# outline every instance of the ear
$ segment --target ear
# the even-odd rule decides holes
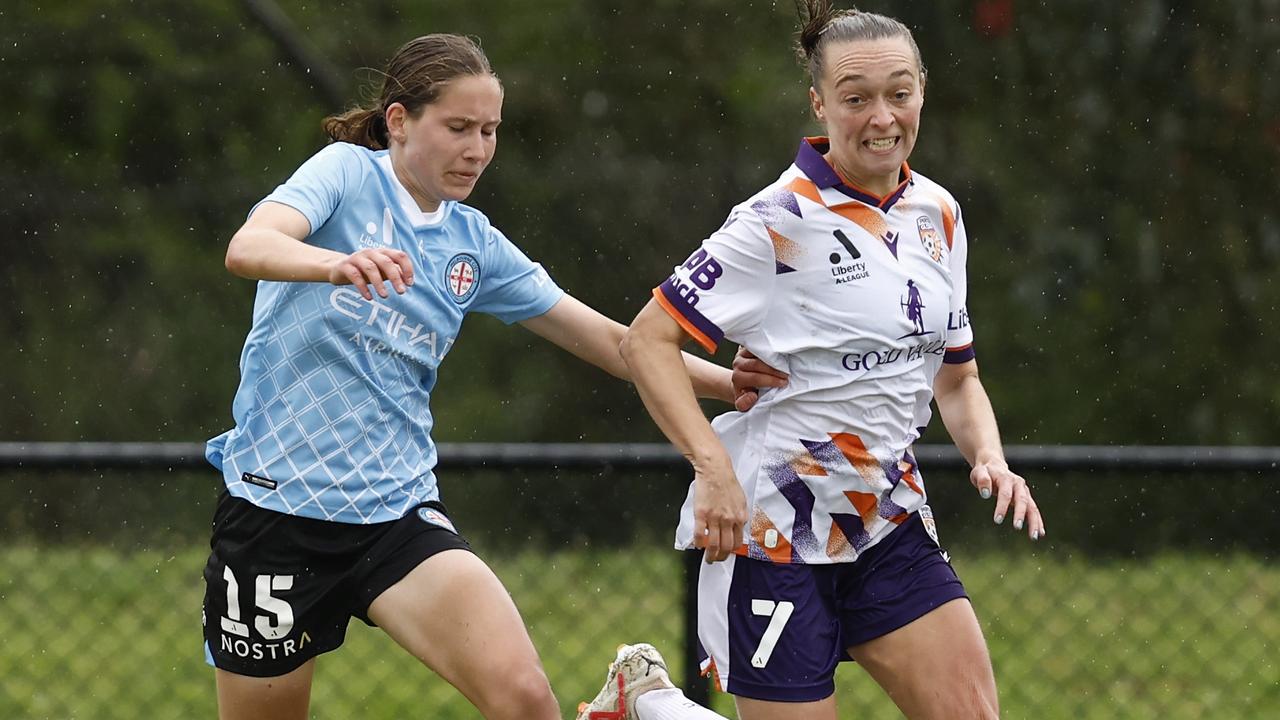
[[[823,103],[821,95],[812,85],[809,90],[811,109],[815,118],[821,123],[825,123],[825,114],[823,108]]]
[[[386,111],[385,116],[389,139],[399,143],[404,143],[406,139],[405,121],[408,116],[407,110],[403,104],[396,102],[389,105]]]

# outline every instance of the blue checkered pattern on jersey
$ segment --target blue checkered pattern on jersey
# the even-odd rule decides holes
[[[317,229],[306,242],[349,254],[371,242],[389,242],[412,255],[416,282],[406,293],[364,300],[354,289],[321,283],[260,282],[253,322],[241,360],[242,380],[233,405],[236,427],[210,441],[207,455],[222,470],[229,491],[262,507],[299,516],[353,523],[371,523],[397,519],[419,502],[438,498],[429,398],[438,366],[451,345],[467,311],[483,311],[512,322],[542,314],[564,293],[475,209],[447,202],[436,217],[422,216],[386,167],[385,154],[335,143],[317,155],[267,199],[299,209]],[[373,218],[395,223],[393,230],[375,227]],[[448,278],[462,256],[469,267]]]

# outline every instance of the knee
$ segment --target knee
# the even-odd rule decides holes
[[[965,686],[959,689],[959,696],[964,698],[963,705],[956,714],[945,713],[944,717],[970,718],[974,720],[999,720],[998,698],[993,678],[986,674],[978,677],[966,678]]]
[[[545,672],[538,665],[507,673],[495,678],[485,706],[485,717],[491,720],[560,719],[559,707]]]

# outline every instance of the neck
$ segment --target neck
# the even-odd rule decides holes
[[[885,197],[892,193],[900,184],[901,168],[896,168],[890,173],[877,176],[865,176],[849,171],[847,163],[842,162],[841,158],[830,150],[826,156],[844,182],[880,197]]]
[[[397,146],[393,145],[390,151],[392,169],[397,179],[417,205],[423,213],[432,213],[437,211],[441,205],[441,201],[432,197],[423,190],[421,186],[404,166],[400,159],[400,153]]]

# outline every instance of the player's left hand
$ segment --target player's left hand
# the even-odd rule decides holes
[[[1031,540],[1037,540],[1045,536],[1044,522],[1025,479],[1010,470],[1007,464],[1002,460],[990,460],[976,464],[970,474],[971,482],[985,500],[994,493],[996,497],[996,506],[992,520],[997,524],[1001,524],[1011,509],[1013,516],[1012,526],[1017,530],[1021,530],[1025,527]]]
[[[735,408],[742,413],[748,411],[758,401],[760,389],[786,387],[788,376],[765,363],[745,348],[739,347],[732,364],[732,382],[735,400]]]

